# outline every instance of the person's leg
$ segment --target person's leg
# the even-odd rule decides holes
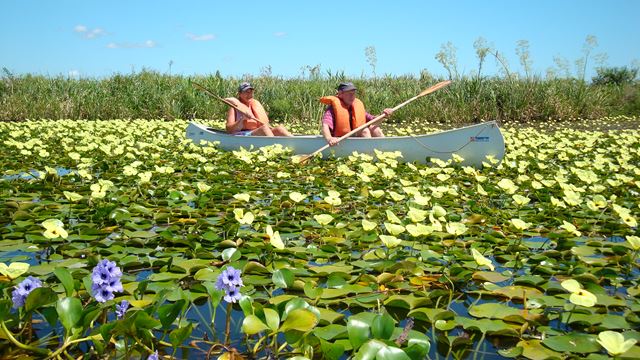
[[[251,135],[256,136],[275,136],[268,125],[264,125],[254,130],[251,134]]]
[[[276,136],[293,136],[284,126],[280,125],[272,129],[273,134]]]
[[[372,126],[371,129],[371,133],[373,137],[385,137],[385,136],[380,127],[376,126]]]
[[[371,130],[370,132],[369,128],[364,128],[366,129],[361,130],[358,135],[360,137],[364,137],[368,138],[371,137]]]

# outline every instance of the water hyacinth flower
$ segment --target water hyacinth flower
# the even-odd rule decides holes
[[[159,355],[157,349],[156,351],[148,356],[147,360],[159,360]]]
[[[130,305],[129,301],[125,300],[121,300],[123,301],[119,304],[116,304],[116,315],[117,319],[122,319],[124,316]]]
[[[104,259],[97,264],[94,268],[91,275],[92,285],[92,294],[97,301],[103,303],[114,298],[114,292],[120,292],[124,291],[121,281],[122,273],[120,269],[115,262]]]
[[[638,340],[632,338],[625,340],[623,335],[617,332],[608,330],[608,331],[599,332],[598,336],[597,341],[601,346],[605,348],[610,355],[615,356],[625,353],[633,347]]]
[[[230,303],[234,303],[240,300],[241,296],[239,289],[244,285],[241,278],[241,271],[230,266],[223,270],[222,272],[218,277],[215,284],[216,289],[225,291],[224,300]]]
[[[37,278],[31,277],[33,276],[29,276],[17,285],[12,293],[13,308],[17,309],[24,306],[26,299],[30,292],[37,288],[42,287],[42,282]]]
[[[68,233],[63,227],[64,224],[60,220],[56,219],[48,219],[40,224],[46,229],[43,234],[46,238],[53,239],[60,237],[64,238],[68,238]]]

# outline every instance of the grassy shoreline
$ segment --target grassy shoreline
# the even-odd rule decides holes
[[[118,74],[104,79],[56,77],[5,74],[0,82],[0,121],[35,119],[222,119],[225,114],[225,105],[210,98],[193,87],[191,81],[199,82],[221,97],[233,96],[240,81],[249,79],[257,88],[256,96],[265,104],[272,120],[283,123],[318,123],[324,106],[317,99],[335,92],[335,85],[344,80],[354,81],[369,112],[376,114],[386,107],[392,107],[441,80],[425,74],[421,77],[405,76],[347,79],[340,75],[319,76],[288,79],[270,76],[259,76],[244,78],[224,78],[218,75],[188,77],[163,74],[150,71],[124,75]],[[640,114],[640,86],[637,82],[620,85],[596,85],[572,78],[556,79],[504,77],[462,77],[447,87],[397,112],[390,123],[417,119],[456,124],[461,124],[490,119],[519,121],[523,123],[552,120],[590,119],[621,115],[634,117]]]

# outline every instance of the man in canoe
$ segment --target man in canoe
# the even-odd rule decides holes
[[[333,146],[338,143],[338,138],[344,135],[350,131],[374,119],[376,117],[366,112],[363,102],[356,98],[356,88],[352,82],[339,83],[336,96],[324,96],[319,100],[328,106],[326,109],[322,118],[322,134],[329,145]],[[377,125],[373,125],[364,129],[355,135],[361,137],[385,137],[382,131]],[[387,108],[382,112],[388,116],[393,113],[393,109]]]
[[[230,107],[228,113],[226,127],[227,132],[232,134],[245,136],[249,135],[256,136],[292,136],[285,127],[281,126],[272,127],[268,124],[269,120],[266,111],[259,101],[253,98],[254,90],[253,86],[248,82],[242,82],[238,88],[238,98],[225,98],[236,107]]]

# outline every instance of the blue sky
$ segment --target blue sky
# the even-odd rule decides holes
[[[349,76],[370,76],[373,70],[365,55],[365,48],[374,46],[377,58],[375,71],[379,75],[419,74],[423,68],[436,75],[445,75],[446,71],[435,58],[444,43],[451,42],[457,49],[456,54],[459,72],[468,75],[476,71],[479,64],[472,44],[480,37],[506,57],[511,72],[523,72],[515,51],[518,40],[528,40],[533,73],[544,76],[549,68],[559,69],[553,58],[565,59],[575,75],[574,61],[581,57],[587,35],[595,36],[598,43],[592,51],[587,76],[593,75],[596,54],[607,54],[607,66],[639,65],[640,57],[640,28],[638,24],[640,0],[572,0],[358,1],[313,2],[309,1],[149,1],[135,0],[88,1],[3,0],[0,18],[0,65],[17,74],[31,73],[58,76],[99,77],[148,69],[175,74],[211,74],[219,70],[223,76],[241,77],[245,74],[260,75],[270,66],[271,74],[286,77],[301,76],[303,67],[320,65],[321,72],[343,72]],[[499,71],[495,61],[490,55],[484,68],[489,76]]]

